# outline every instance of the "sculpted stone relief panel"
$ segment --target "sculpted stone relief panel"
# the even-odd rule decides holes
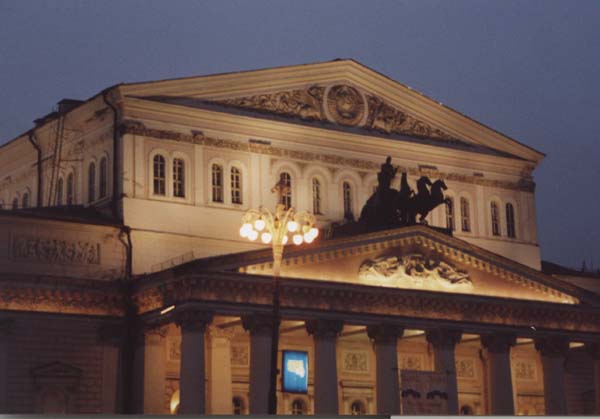
[[[394,286],[437,290],[441,289],[470,290],[474,287],[467,272],[456,268],[448,262],[423,256],[422,254],[414,253],[401,256],[385,256],[366,260],[361,264],[358,274],[359,280],[375,285]]]
[[[247,344],[237,343],[232,343],[231,348],[231,362],[232,366],[245,367],[249,367],[249,347]]]
[[[431,138],[449,141],[459,141],[458,139],[420,120],[409,115],[404,111],[394,108],[379,97],[361,93],[355,87],[343,84],[339,84],[327,87],[314,85],[308,88],[221,100],[216,102],[229,106],[295,117],[306,120],[325,120],[345,126],[357,126],[389,134],[398,134],[424,138]]]
[[[477,372],[476,363],[474,358],[466,357],[456,357],[455,361],[455,365],[457,378],[462,379],[477,379]]]
[[[355,373],[369,373],[369,355],[367,351],[355,350],[342,351],[342,368],[344,372]]]
[[[427,370],[425,355],[424,354],[408,353],[401,353],[399,356],[399,365],[400,369],[405,370],[418,370],[423,371]]]
[[[25,260],[36,261],[44,263],[77,264],[85,265],[92,264],[96,265],[100,264],[100,244],[93,242],[67,240],[56,238],[46,238],[23,235],[11,236],[11,258],[15,260]]]
[[[172,335],[167,337],[166,341],[167,347],[167,361],[180,361],[181,357],[181,335]]]
[[[520,381],[537,382],[537,366],[535,360],[531,359],[515,359],[512,363],[512,368],[515,378]]]

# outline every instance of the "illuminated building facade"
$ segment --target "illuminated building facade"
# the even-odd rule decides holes
[[[314,243],[286,249],[281,268],[281,303],[280,352],[307,353],[306,369],[303,359],[294,359],[297,371],[307,372],[307,393],[278,392],[279,413],[400,413],[403,370],[439,371],[447,375],[448,410],[454,414],[600,414],[600,307],[597,280],[543,273],[537,239],[533,171],[544,155],[352,60],[330,62],[218,75],[114,86],[85,101],[62,100],[57,111],[36,121],[36,127],[0,148],[0,234],[0,333],[0,407],[4,412],[143,413],[265,413],[267,409],[271,337],[272,254],[268,247],[239,237],[242,216],[249,208],[274,208],[277,202],[270,189],[281,180],[287,187],[282,203],[314,214],[321,233]],[[446,181],[451,205],[437,207],[427,218],[429,226],[419,225],[330,238],[333,224],[341,226],[359,218],[362,207],[377,187],[377,175],[387,155],[413,186],[420,175]],[[398,190],[400,175],[391,184]]]

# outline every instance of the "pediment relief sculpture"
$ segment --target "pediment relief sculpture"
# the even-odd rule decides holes
[[[387,134],[397,134],[423,138],[439,139],[449,141],[461,141],[447,133],[424,122],[388,104],[382,99],[374,95],[361,93],[357,88],[343,84],[338,84],[326,87],[314,85],[306,89],[300,89],[221,100],[215,102],[228,106],[300,118],[306,120],[328,121],[346,126],[359,127],[381,132]]]
[[[473,284],[467,272],[456,268],[451,264],[441,260],[430,258],[418,253],[413,253],[402,256],[387,256],[365,260],[360,266],[358,274],[359,281],[375,285],[393,286],[425,289],[442,290],[465,291],[473,288]]]

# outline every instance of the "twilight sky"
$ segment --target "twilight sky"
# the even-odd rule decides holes
[[[112,84],[245,70],[350,57],[548,155],[535,173],[539,236],[543,259],[579,268],[584,259],[596,269],[600,267],[600,41],[600,1],[507,0],[317,1],[155,1],[145,0],[61,1],[0,0],[0,144],[31,128],[33,119],[48,113],[60,98],[86,99]]]

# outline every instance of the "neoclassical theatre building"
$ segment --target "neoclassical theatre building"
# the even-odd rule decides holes
[[[434,371],[446,377],[444,393],[450,414],[600,414],[600,278],[559,269],[543,271],[537,235],[533,172],[545,155],[350,59],[322,63],[113,86],[84,101],[63,99],[53,112],[36,120],[32,129],[0,147],[0,378],[0,408],[2,412],[266,414],[267,410],[272,328],[273,263],[271,246],[239,237],[243,214],[251,208],[275,208],[278,198],[271,188],[284,180],[283,204],[314,213],[320,234],[312,244],[286,245],[281,266],[279,350],[306,354],[307,391],[287,392],[278,376],[277,411],[282,414],[354,414],[401,413],[405,397],[417,397],[402,379],[404,371]],[[399,190],[402,172],[413,191],[420,176],[444,180],[449,204],[436,207],[422,224],[341,235],[331,233],[360,218],[361,209],[377,189],[378,175],[387,155],[399,170],[390,187]]]

